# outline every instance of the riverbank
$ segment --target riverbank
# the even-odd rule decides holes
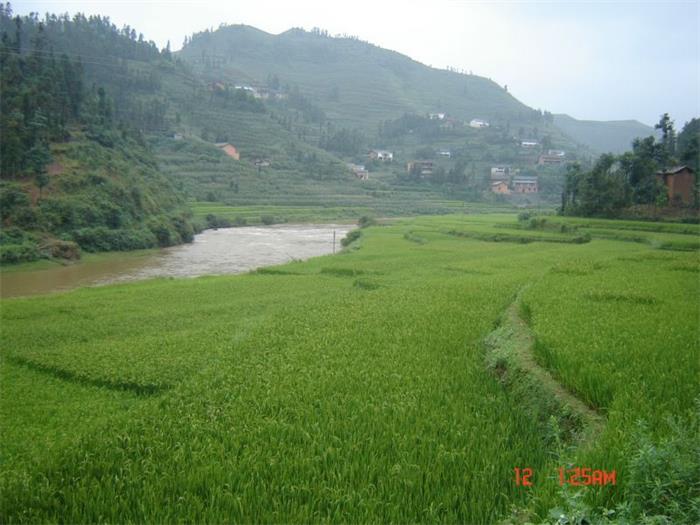
[[[159,277],[190,277],[239,273],[265,266],[327,254],[340,249],[340,241],[354,225],[348,224],[285,224],[281,225],[214,229],[206,230],[195,236],[194,242],[166,248],[121,252],[105,252],[94,254],[87,254],[79,261],[64,263],[52,260],[44,260],[10,266],[0,271],[0,298],[34,295],[69,290],[74,288]],[[333,245],[333,230],[335,230],[335,249]]]

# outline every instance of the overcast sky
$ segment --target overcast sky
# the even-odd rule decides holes
[[[568,2],[540,1],[480,2],[460,0],[401,1],[329,0],[279,1],[259,0],[211,1],[171,0],[83,1],[12,1],[16,13],[40,12],[100,14],[109,16],[117,26],[128,24],[162,47],[169,39],[173,50],[179,49],[186,35],[222,24],[248,24],[275,34],[294,27],[327,29],[331,34],[350,34],[439,68],[450,66],[469,71],[507,85],[511,93],[530,106],[583,119],[606,120],[636,119],[652,126],[663,112],[669,112],[679,128],[689,119],[700,114],[700,0],[639,2],[621,1],[614,2],[598,1]]]

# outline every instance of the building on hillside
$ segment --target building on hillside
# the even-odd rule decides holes
[[[491,192],[499,194],[506,194],[504,195],[510,194],[510,190],[509,190],[507,182],[503,180],[499,180],[491,183]]]
[[[486,128],[490,126],[489,122],[485,120],[474,118],[476,119],[472,119],[469,123],[469,126],[477,129]]]
[[[534,148],[538,146],[539,146],[539,142],[534,140],[522,140],[521,143],[521,147],[524,148]]]
[[[537,164],[540,165],[556,165],[561,164],[565,162],[565,157],[556,155],[546,155],[542,154],[544,155],[540,155]]]
[[[442,157],[451,158],[451,151],[446,149],[440,149],[437,154]]]
[[[433,162],[429,160],[415,160],[407,163],[407,172],[411,174],[432,175],[434,166]]]
[[[687,166],[677,166],[660,171],[656,173],[657,180],[665,185],[667,190],[668,200],[670,204],[683,204],[688,205],[693,203],[694,197],[695,174],[693,170]]]
[[[369,173],[366,169],[364,165],[359,165],[352,163],[348,163],[348,167],[355,176],[361,180],[369,180]]]
[[[383,162],[393,162],[393,154],[391,151],[383,150],[369,150],[368,157],[372,160],[377,160]]]
[[[431,120],[444,120],[447,114],[440,112],[436,113],[429,113],[427,117]]]
[[[518,176],[513,179],[512,185],[514,193],[538,193],[538,180],[536,176]]]
[[[508,180],[511,175],[513,174],[514,170],[508,166],[496,166],[491,168],[491,181],[500,180]]]
[[[564,150],[550,149],[547,151],[547,155],[560,157],[564,157],[566,156],[566,152]]]
[[[234,146],[229,143],[216,143],[217,148],[218,147],[225,153],[230,157],[236,160],[240,160],[240,154],[238,150]]]
[[[272,166],[271,165],[271,160],[269,159],[263,158],[259,158],[254,160],[254,165],[259,168],[268,167]]]

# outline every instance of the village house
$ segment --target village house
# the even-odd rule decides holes
[[[556,165],[561,164],[566,161],[564,156],[554,155],[546,155],[542,154],[544,155],[540,155],[537,164],[540,165]]]
[[[508,184],[503,180],[498,180],[500,181],[495,181],[491,183],[491,192],[499,194],[506,194],[504,195],[510,194],[510,189],[509,191]]]
[[[490,126],[489,122],[481,119],[475,119],[477,118],[473,119],[469,122],[469,126],[477,129],[486,128]]]
[[[534,148],[538,146],[539,142],[532,140],[525,140],[521,141],[521,147],[524,148]]]
[[[240,160],[240,154],[234,146],[229,143],[223,142],[225,143],[216,143],[216,146],[219,148],[230,157],[236,160]]]
[[[451,152],[450,150],[442,149],[438,151],[438,155],[442,157],[451,158]]]
[[[368,153],[368,157],[372,160],[377,160],[383,162],[393,162],[393,154],[391,151],[383,150],[372,150]]]
[[[433,162],[428,160],[415,160],[407,163],[407,173],[418,173],[421,175],[432,175],[433,171]]]
[[[254,165],[259,168],[266,167],[270,167],[272,162],[268,159],[257,159],[254,161]]]
[[[666,186],[669,203],[674,204],[683,204],[688,205],[693,203],[695,178],[693,170],[687,166],[683,165],[662,170],[656,173],[657,180]]]
[[[510,177],[512,169],[508,166],[497,166],[491,168],[491,181],[500,180],[506,180]]]
[[[352,163],[348,163],[348,167],[352,172],[355,176],[361,180],[369,180],[369,174],[364,165],[359,165]]]
[[[562,150],[553,149],[549,149],[547,153],[547,155],[560,157],[564,157],[566,156],[566,152]]]
[[[444,120],[446,115],[445,113],[429,113],[428,116],[430,120]]]
[[[536,176],[519,176],[514,178],[512,184],[514,193],[538,193],[538,180]]]

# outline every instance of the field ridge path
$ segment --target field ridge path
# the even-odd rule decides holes
[[[527,286],[519,290],[514,300],[502,314],[497,327],[487,335],[484,341],[487,348],[487,364],[507,387],[518,388],[513,377],[517,377],[517,383],[522,384],[521,393],[528,399],[537,403],[538,395],[530,390],[539,389],[539,399],[549,399],[545,406],[538,406],[539,411],[543,409],[551,416],[573,418],[578,424],[579,430],[575,435],[575,441],[578,447],[587,447],[602,433],[606,423],[606,417],[588,405],[563,385],[545,368],[538,363],[535,357],[534,350],[536,339],[532,329],[521,315],[522,295]]]

